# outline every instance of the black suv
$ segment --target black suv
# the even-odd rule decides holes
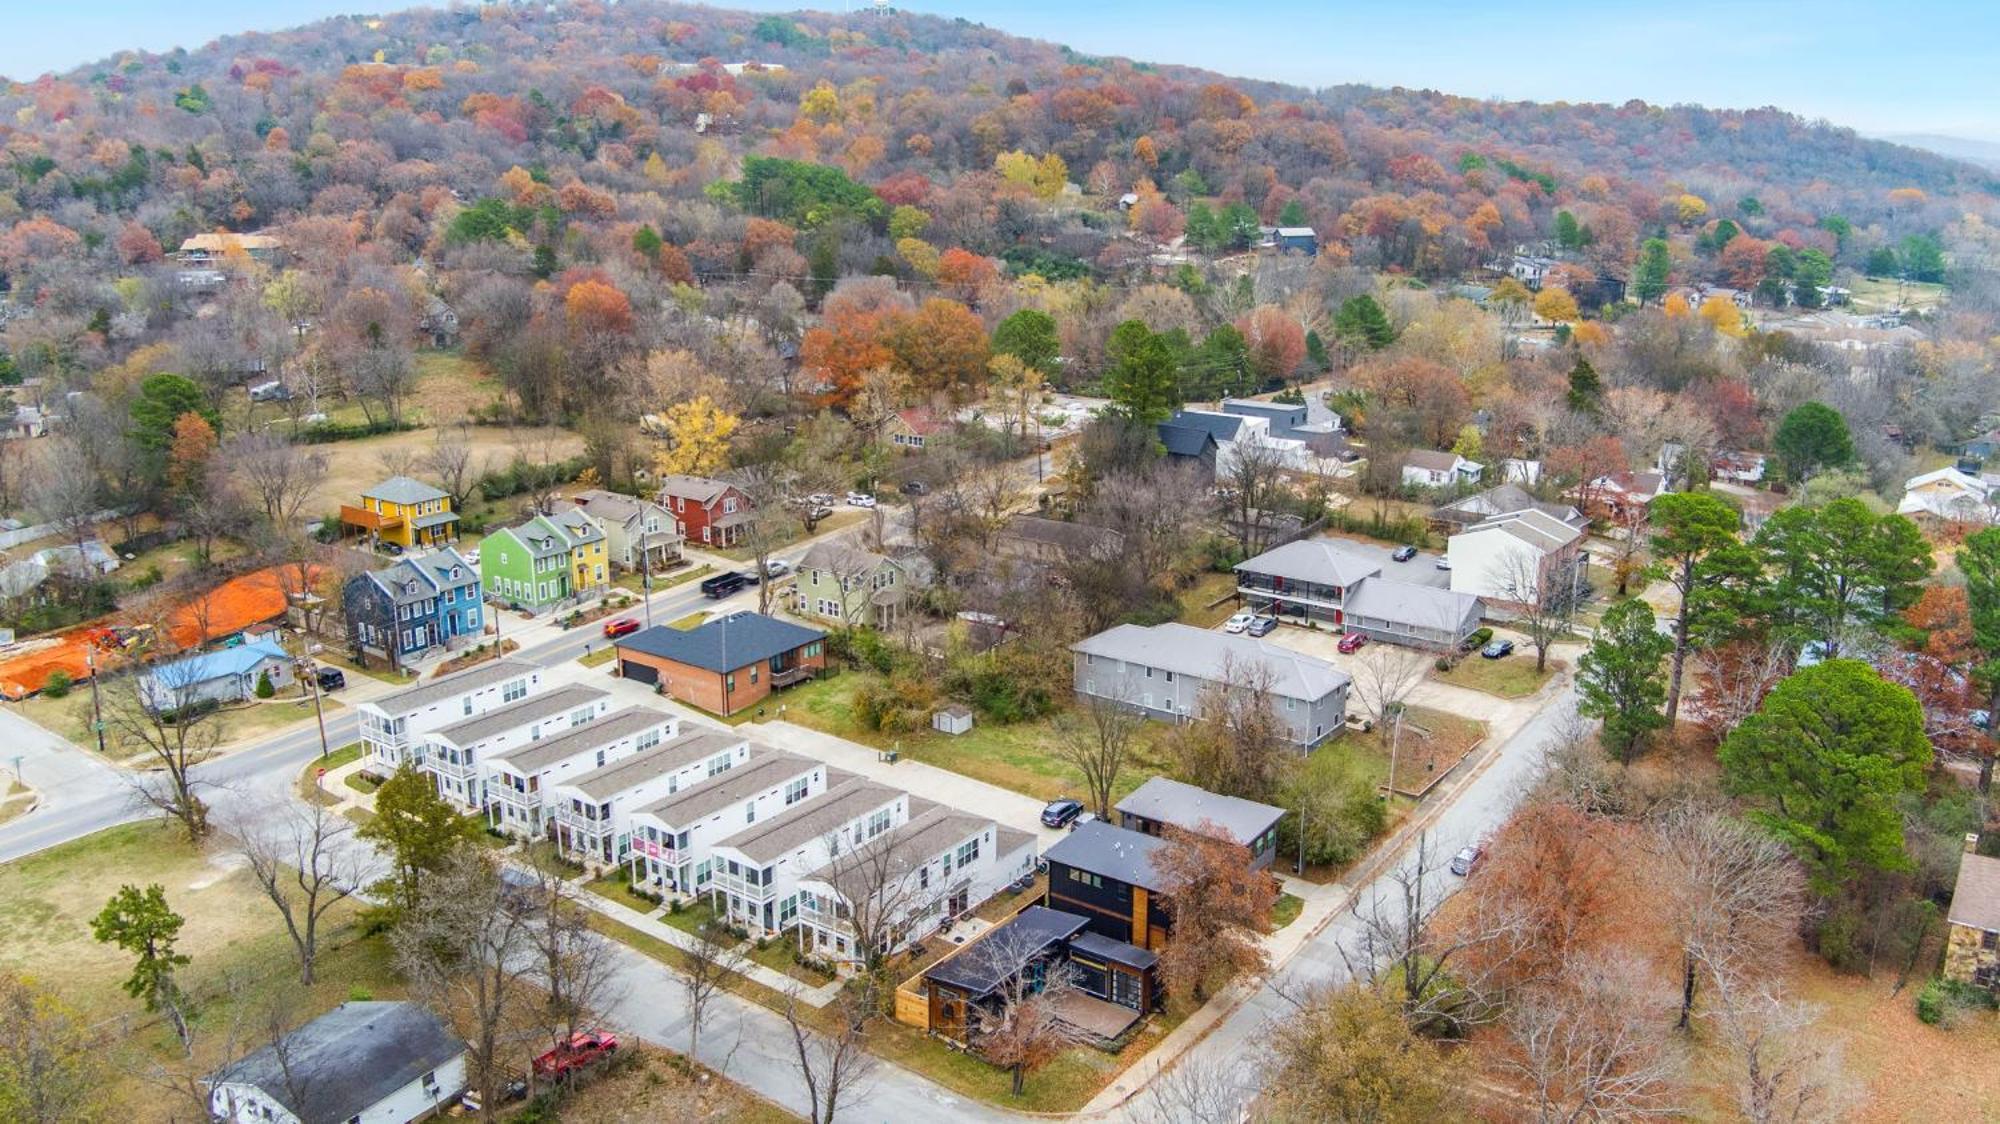
[[[322,692],[329,692],[343,689],[346,685],[345,675],[342,669],[335,667],[320,666],[316,669],[315,676],[318,689]]]
[[[1084,810],[1080,802],[1071,798],[1061,798],[1046,805],[1039,819],[1044,827],[1062,828],[1078,817]]]

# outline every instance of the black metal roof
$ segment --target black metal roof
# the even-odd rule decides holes
[[[1044,953],[1083,930],[1088,920],[1075,914],[1033,904],[986,933],[975,942],[927,970],[924,978],[965,992],[977,999],[991,993]]]

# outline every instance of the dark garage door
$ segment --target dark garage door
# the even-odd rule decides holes
[[[629,660],[620,660],[620,674],[622,678],[633,680],[651,685],[657,685],[659,677],[658,669],[649,665]]]

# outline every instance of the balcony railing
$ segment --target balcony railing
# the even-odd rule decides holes
[[[739,875],[730,875],[725,872],[715,872],[711,874],[710,888],[738,896],[752,902],[761,903],[775,896],[775,885],[754,884]]]
[[[771,672],[770,681],[773,688],[784,688],[805,680],[811,678],[815,669],[800,664],[781,671]]]
[[[1311,602],[1332,607],[1340,607],[1344,601],[1340,588],[1311,583],[1283,582],[1264,577],[1244,574],[1238,576],[1237,587],[1240,592],[1265,595],[1289,601]]]
[[[458,780],[471,779],[477,771],[477,766],[471,762],[455,763],[441,756],[432,754],[425,757],[424,765],[426,770],[439,776]]]

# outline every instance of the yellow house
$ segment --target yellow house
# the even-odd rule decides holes
[[[379,542],[394,543],[406,549],[443,545],[455,541],[458,516],[452,509],[452,499],[446,492],[408,477],[397,475],[363,492],[361,505],[342,505],[340,516],[343,527],[351,527]]]
[[[595,519],[581,509],[569,508],[546,517],[547,521],[560,528],[569,539],[572,574],[572,592],[579,594],[591,589],[604,587],[609,584],[609,565],[608,540],[605,532]]]

